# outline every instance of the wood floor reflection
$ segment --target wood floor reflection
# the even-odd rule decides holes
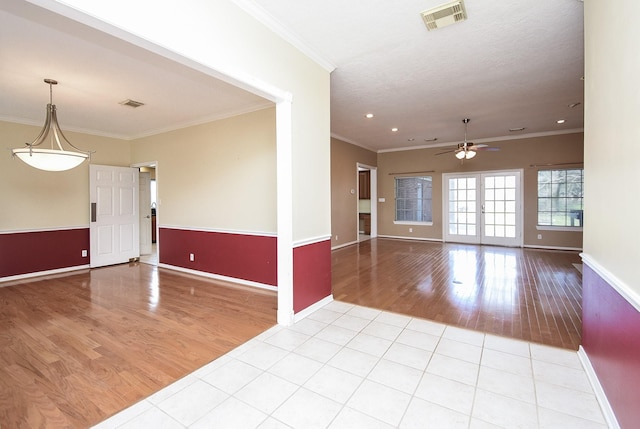
[[[581,340],[581,300],[582,286],[581,272],[572,264],[581,264],[578,252],[537,250],[529,249],[409,241],[378,238],[332,251],[333,297],[337,300],[433,320],[448,324],[485,332],[549,345],[577,350]]]
[[[133,404],[218,357],[276,324],[276,292],[230,285],[199,277],[186,275],[145,264],[126,264],[53,277],[18,281],[0,288],[0,428],[86,428]]]

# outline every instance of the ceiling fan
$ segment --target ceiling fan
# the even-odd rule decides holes
[[[453,149],[438,153],[435,155],[440,155],[448,153],[455,153],[455,157],[463,161],[465,159],[472,159],[476,154],[476,150],[487,150],[496,151],[500,148],[494,148],[484,144],[475,144],[472,142],[467,141],[467,125],[470,121],[469,117],[462,120],[465,126],[464,142],[458,144],[456,149]]]

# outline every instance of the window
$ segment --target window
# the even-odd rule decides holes
[[[432,176],[425,176],[423,177],[400,177],[395,179],[396,197],[396,215],[395,220],[398,222],[413,222],[417,223],[428,222],[432,222]]]
[[[544,170],[538,171],[538,226],[583,227],[583,182],[584,176],[583,169],[561,169],[559,170]]]

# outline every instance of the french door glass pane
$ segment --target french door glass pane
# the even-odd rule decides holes
[[[516,179],[515,175],[509,175],[505,176],[489,176],[484,178],[485,190],[484,194],[485,210],[484,222],[485,226],[485,236],[489,237],[514,238],[516,233],[515,225],[516,213]]]
[[[477,185],[476,178],[449,178],[449,234],[456,235],[476,235],[476,218],[477,214],[476,191]]]

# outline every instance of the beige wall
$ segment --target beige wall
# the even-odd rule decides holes
[[[524,194],[524,245],[556,247],[582,248],[582,232],[537,231],[536,227],[537,219],[537,169],[529,166],[535,164],[583,162],[583,133],[571,134],[492,142],[486,143],[501,150],[493,152],[480,152],[477,157],[462,164],[451,154],[435,156],[437,152],[442,152],[444,148],[425,149],[378,153],[378,198],[385,198],[385,203],[378,203],[378,234],[382,235],[440,240],[443,236],[442,201],[442,177],[443,173],[523,169]],[[433,225],[394,225],[395,209],[395,173],[408,173],[410,172],[422,172],[433,177]],[[585,214],[586,222],[590,222],[589,214]],[[543,239],[537,239],[538,232],[542,234]],[[408,232],[411,227],[414,232]]]
[[[358,211],[358,197],[357,192],[358,186],[357,165],[359,163],[371,166],[377,166],[377,154],[372,151],[332,138],[331,143],[331,201],[332,247],[338,246],[357,241],[358,237],[357,231]],[[352,188],[356,192],[352,194]]]
[[[585,208],[588,214],[584,236],[584,252],[619,281],[630,288],[632,293],[640,294],[640,282],[637,275],[640,235],[640,223],[636,219],[640,209],[637,187],[640,182],[640,171],[636,154],[640,146],[640,94],[637,80],[640,72],[640,60],[637,43],[640,38],[640,26],[636,25],[640,17],[640,3],[636,0],[613,0],[605,1],[585,1],[585,184],[586,191]]]
[[[276,233],[276,168],[275,107],[239,116],[139,139],[132,142],[132,164],[157,161],[158,205],[158,221],[160,225],[266,233]]]
[[[331,224],[330,213],[330,133],[329,117],[330,76],[328,71],[257,21],[231,1],[194,1],[132,2],[128,0],[115,0],[107,2],[88,2],[84,0],[67,0],[64,4],[123,29],[119,34],[133,41],[132,34],[196,62],[212,73],[225,73],[254,87],[275,89],[292,94],[292,118],[291,131],[293,148],[291,164],[277,167],[292,170],[293,216],[293,239],[297,241],[316,237],[329,236]],[[149,19],[149,7],[153,7],[153,19]],[[58,7],[64,8],[60,2],[52,2]]]
[[[38,170],[27,165],[17,158],[13,159],[9,150],[4,150],[0,156],[0,231],[10,231],[83,226],[88,227],[89,221],[89,164],[85,162],[75,169],[62,172],[49,172]],[[104,164],[128,167],[130,159],[129,142],[116,139],[65,131],[65,136],[80,149],[94,151],[91,162],[95,164]],[[0,140],[5,148],[22,147],[25,143],[33,141],[40,131],[42,126],[32,126],[0,121]]]

